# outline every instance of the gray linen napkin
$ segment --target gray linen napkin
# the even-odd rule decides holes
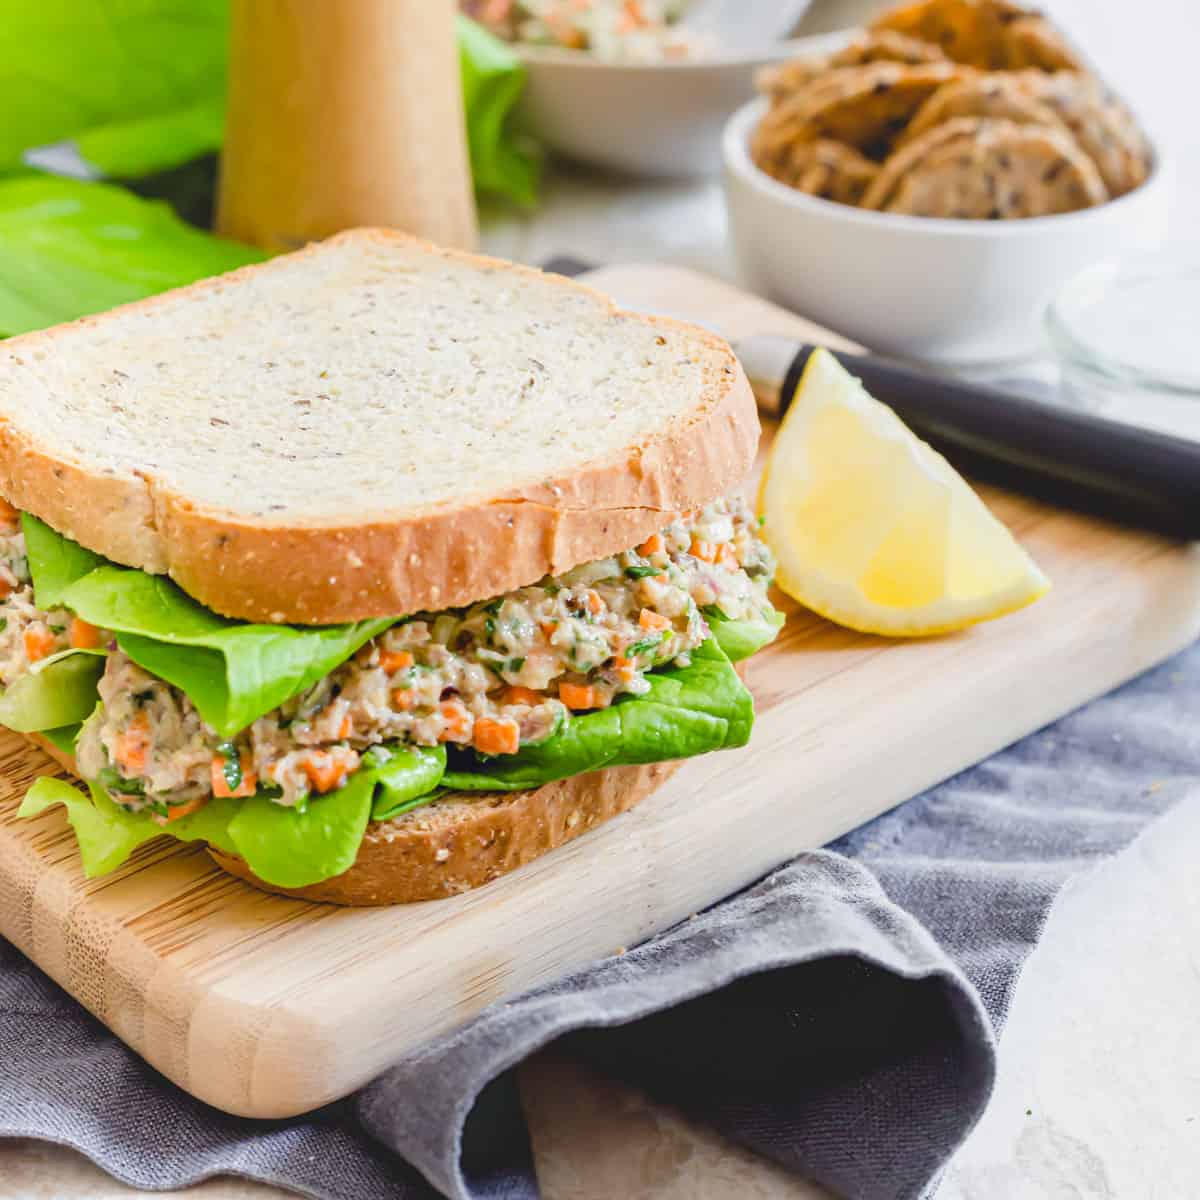
[[[10,947],[0,941],[0,1135],[42,1138],[75,1146],[120,1179],[148,1188],[178,1187],[222,1172],[272,1182],[328,1200],[425,1200],[439,1192],[471,1200],[524,1200],[538,1195],[512,1067],[550,1041],[625,1078],[780,1164],[861,1200],[915,1198],[928,1188],[986,1104],[995,1067],[994,1032],[1002,1024],[1021,965],[1036,941],[1056,892],[1072,873],[1121,847],[1200,780],[1200,646],[844,838],[828,852],[808,853],[743,893],[630,952],[485,1012],[467,1027],[420,1050],[348,1101],[299,1120],[257,1123],[225,1116],[190,1099],[156,1075]]]

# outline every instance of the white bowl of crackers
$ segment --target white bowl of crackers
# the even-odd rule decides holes
[[[766,69],[758,79],[763,96],[742,108],[728,121],[723,138],[726,195],[733,240],[745,278],[756,290],[873,349],[924,359],[976,363],[1026,357],[1040,348],[1042,314],[1058,289],[1085,267],[1159,246],[1165,237],[1170,194],[1169,165],[1130,111],[1047,19],[1007,0],[918,0],[884,14],[833,52]]]

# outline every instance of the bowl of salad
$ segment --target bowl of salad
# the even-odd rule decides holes
[[[577,161],[633,175],[691,177],[718,174],[721,166],[720,137],[725,118],[754,95],[754,76],[759,67],[791,57],[824,39],[786,40],[752,44],[689,25],[687,17],[697,0],[459,0],[463,12],[510,45],[528,69],[522,108],[527,124],[551,150]],[[763,2],[778,10],[779,0],[742,0],[748,6]],[[791,3],[797,21],[806,4]]]

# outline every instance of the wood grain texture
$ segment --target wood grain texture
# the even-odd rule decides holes
[[[228,1111],[266,1118],[303,1112],[349,1092],[413,1046],[468,1019],[486,1005],[638,941],[750,882],[805,848],[822,844],[1161,660],[1200,634],[1200,552],[996,492],[985,495],[1048,572],[1056,587],[1042,603],[995,624],[932,641],[895,643],[842,630],[788,606],[789,620],[777,644],[748,663],[760,715],[749,747],[687,762],[660,792],[629,813],[480,890],[450,899],[392,909],[344,910],[261,893],[218,870],[201,849],[151,843],[122,869],[100,880],[84,881],[62,812],[19,823],[14,810],[31,779],[54,764],[17,735],[0,734],[0,930],[164,1074],[202,1099]],[[716,322],[733,334],[796,330],[797,319],[725,286],[679,270],[628,268],[597,273],[596,282],[650,308],[694,306],[702,293]]]

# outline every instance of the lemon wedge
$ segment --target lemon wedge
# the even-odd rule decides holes
[[[759,492],[759,511],[767,540],[778,558],[777,584],[791,597],[830,620],[856,630],[892,636],[922,636],[956,630],[1021,609],[1046,593],[1050,585],[1044,574],[964,480],[939,453],[915,436],[889,408],[872,398],[855,378],[826,350],[812,352],[792,402],[771,449]]]

